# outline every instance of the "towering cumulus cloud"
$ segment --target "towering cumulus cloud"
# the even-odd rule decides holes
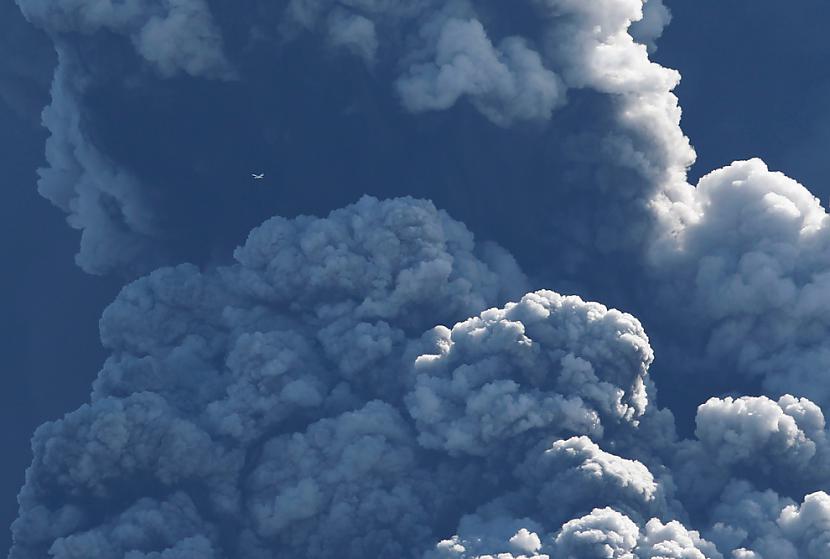
[[[17,0],[24,16],[51,36],[59,57],[43,122],[50,133],[38,187],[82,232],[78,263],[92,273],[119,273],[134,278],[101,317],[101,340],[110,353],[93,385],[90,403],[37,430],[9,559],[374,557],[488,559],[816,559],[830,554],[830,455],[824,410],[830,402],[827,291],[830,281],[827,213],[807,189],[755,160],[736,162],[689,185],[686,172],[696,156],[680,127],[680,109],[673,91],[681,76],[648,58],[671,15],[660,0],[380,1],[139,0],[123,2]],[[685,416],[678,436],[672,411],[702,395],[694,422]],[[675,396],[693,374],[699,394],[656,400],[662,381]],[[549,289],[571,290],[635,312],[644,322],[625,312]],[[252,170],[267,178],[248,185]]]
[[[87,33],[106,30],[129,37],[137,53],[158,71],[165,75],[171,76],[181,72],[194,76],[228,77],[229,69],[223,53],[221,37],[211,18],[208,8],[203,0],[137,0],[120,3],[92,3],[81,0],[70,0],[55,2],[40,0],[26,0],[18,3],[27,18],[56,33],[75,32]]]
[[[36,22],[55,37],[59,61],[52,83],[52,101],[43,114],[43,123],[51,133],[46,146],[47,167],[40,171],[39,192],[69,214],[69,224],[83,231],[78,262],[89,271],[102,272],[122,267],[131,272],[160,262],[154,242],[160,241],[161,230],[140,182],[131,172],[122,168],[88,140],[79,105],[81,98],[96,78],[81,69],[85,63],[83,56],[66,46],[61,36],[70,33],[86,35],[104,30],[129,36],[138,54],[162,75],[171,76],[182,73],[194,76],[228,77],[230,69],[222,51],[221,37],[212,22],[207,6],[200,0],[173,0],[169,2],[136,2],[100,4],[71,0],[67,2],[19,2],[20,8],[29,21]]]

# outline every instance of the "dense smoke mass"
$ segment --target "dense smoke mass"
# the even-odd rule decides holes
[[[827,303],[830,290],[830,218],[810,190],[754,158],[714,170],[692,185],[686,177],[696,155],[680,127],[679,74],[650,60],[672,15],[660,0],[522,0],[509,6],[482,0],[292,0],[288,1],[132,0],[121,2],[16,0],[23,16],[52,39],[58,57],[42,122],[49,132],[37,188],[81,234],[77,264],[91,274],[114,274],[129,281],[100,319],[101,340],[108,353],[85,405],[36,430],[9,558],[238,559],[376,557],[435,559],[819,559],[830,555],[830,444],[823,411],[830,403]],[[264,183],[247,180],[251,171],[265,173]]]
[[[654,357],[646,332],[634,316],[547,290],[520,293],[526,280],[513,258],[497,245],[477,243],[465,227],[430,203],[409,198],[381,201],[367,197],[324,218],[273,218],[254,229],[229,264],[202,271],[191,265],[163,268],[127,285],[101,318],[101,339],[111,353],[94,385],[90,403],[37,430],[10,558],[355,556],[474,557],[508,553],[515,557],[719,557],[742,546],[792,549],[795,557],[821,557],[813,525],[830,512],[830,496],[808,493],[801,504],[790,499],[827,483],[827,432],[821,408],[806,398],[713,398],[699,409],[694,439],[677,438],[670,413],[658,408],[649,368]],[[735,501],[767,506],[766,516],[749,515]]]
[[[627,34],[629,23],[640,16],[640,2],[591,8],[572,2],[529,2],[508,10],[495,3],[448,2],[240,2],[235,9],[200,1],[107,3],[19,1],[26,18],[52,35],[60,59],[44,121],[51,134],[39,185],[40,193],[68,213],[70,224],[83,233],[77,262],[89,272],[137,275],[163,262],[218,259],[243,239],[248,230],[271,215],[322,214],[354,201],[359,195],[427,197],[483,235],[516,250],[549,250],[549,273],[576,281],[597,252],[626,251],[642,240],[649,217],[643,206],[660,181],[679,179],[693,155],[677,125],[680,111],[669,92],[680,76],[648,61],[645,49]],[[639,31],[648,41],[656,37],[667,18],[655,7]],[[242,180],[252,169],[265,171],[277,188],[253,190]],[[493,219],[493,204],[502,205],[503,219]],[[635,115],[630,106],[640,98],[646,101]]]

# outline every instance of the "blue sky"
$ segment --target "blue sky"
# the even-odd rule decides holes
[[[212,275],[217,266],[228,265],[233,247],[245,243],[248,231],[273,215],[322,215],[355,202],[361,195],[427,197],[474,233],[479,242],[472,249],[446,218],[370,205],[306,228],[302,220],[290,225],[271,225],[249,240],[249,257],[232,265],[261,272],[255,254],[272,249],[264,239],[275,230],[314,245],[313,230],[332,242],[344,224],[362,220],[395,230],[399,222],[384,216],[399,211],[419,226],[411,226],[426,238],[438,227],[452,240],[446,253],[453,262],[476,262],[447,276],[430,303],[418,292],[385,318],[397,329],[390,342],[394,354],[437,323],[451,326],[486,307],[501,306],[525,293],[518,288],[546,288],[599,301],[639,317],[657,359],[626,357],[618,339],[594,342],[619,359],[649,364],[661,407],[672,411],[680,439],[646,450],[630,441],[653,429],[668,429],[658,413],[631,435],[621,426],[606,438],[577,425],[569,432],[592,438],[576,441],[557,431],[554,438],[601,463],[605,453],[620,449],[607,460],[640,461],[656,472],[659,468],[682,470],[668,456],[692,457],[718,447],[720,430],[752,414],[781,414],[821,458],[824,444],[805,422],[816,412],[805,404],[798,421],[780,410],[796,406],[780,395],[808,396],[821,406],[826,400],[821,368],[823,322],[810,309],[795,314],[780,310],[790,288],[790,273],[803,301],[819,288],[803,278],[822,277],[821,249],[797,243],[796,262],[781,281],[756,288],[751,279],[766,277],[747,254],[762,253],[786,268],[790,252],[774,248],[791,240],[778,221],[745,224],[746,236],[721,242],[733,216],[729,209],[764,198],[764,187],[786,198],[806,216],[809,195],[759,169],[733,169],[710,180],[714,210],[684,237],[690,259],[666,255],[643,239],[657,234],[638,201],[662,187],[661,179],[602,153],[607,129],[651,158],[652,167],[673,168],[662,136],[627,128],[615,112],[620,94],[578,86],[581,68],[555,49],[544,62],[556,70],[554,78],[533,64],[533,56],[516,46],[535,80],[521,84],[539,95],[524,99],[494,86],[483,93],[468,87],[456,100],[439,108],[440,91],[412,87],[428,110],[414,109],[400,83],[395,59],[420,56],[393,32],[379,64],[368,66],[349,49],[359,43],[364,48],[360,24],[344,19],[343,33],[357,33],[336,48],[324,45],[319,29],[284,42],[255,38],[258,21],[270,22],[283,16],[255,1],[241,3],[238,11],[209,2],[229,60],[221,60],[203,43],[172,71],[160,61],[167,53],[143,50],[129,26],[88,34],[50,30],[64,39],[67,78],[60,96],[66,103],[56,114],[79,114],[82,141],[71,135],[90,176],[114,190],[105,211],[76,217],[86,236],[65,225],[65,215],[37,193],[35,169],[44,164],[45,130],[38,124],[40,107],[51,102],[48,89],[54,63],[49,37],[29,26],[13,6],[1,8],[8,39],[0,43],[0,163],[7,181],[7,199],[2,210],[9,272],[3,275],[2,325],[7,370],[3,376],[2,447],[7,449],[0,492],[0,520],[9,525],[18,515],[15,498],[32,457],[28,444],[36,425],[57,419],[88,401],[94,378],[109,354],[114,360],[95,386],[98,397],[125,401],[138,389],[125,380],[141,368],[131,369],[124,363],[165,354],[158,367],[191,371],[195,380],[205,366],[200,349],[170,365],[167,343],[130,316],[133,301],[160,299],[169,304],[164,286],[128,289],[103,320],[107,349],[99,341],[99,319],[124,284],[163,264],[194,262],[205,270],[204,280],[189,270],[160,281],[223,283]],[[772,171],[781,171],[800,182],[826,204],[827,47],[822,39],[829,8],[818,0],[805,0],[785,9],[771,2],[666,2],[673,18],[651,56],[659,65],[675,69],[683,76],[675,91],[683,112],[682,129],[698,154],[688,174],[692,185],[702,176],[733,161],[761,157]],[[715,520],[698,511],[716,507],[721,521],[740,526],[750,534],[739,544],[760,553],[769,545],[729,507],[741,499],[761,499],[740,484],[774,489],[784,504],[788,498],[800,504],[810,492],[827,487],[821,468],[810,457],[799,470],[813,473],[788,485],[774,447],[746,442],[750,459],[718,455],[731,483],[711,480],[711,471],[677,473],[682,513],[663,495],[647,506],[617,492],[609,475],[609,503],[615,510],[637,510],[631,515],[643,535],[650,515],[689,523],[725,552],[738,547],[729,536],[706,527]],[[266,457],[288,452],[315,454],[314,437],[337,437],[334,425],[361,426],[380,417],[394,426],[403,412],[401,432],[383,434],[395,457],[408,428],[419,433],[430,451],[494,456],[514,443],[525,452],[525,433],[495,444],[473,436],[455,449],[444,430],[469,425],[469,417],[430,422],[415,396],[382,386],[377,393],[343,373],[354,385],[350,397],[331,388],[331,407],[291,444],[277,437],[260,449]],[[107,535],[116,523],[129,520],[130,505],[215,510],[191,494],[197,505],[173,501],[164,505],[136,501],[141,496],[160,498],[153,482],[133,496],[128,473],[113,474],[118,497],[105,503],[105,522],[86,521],[86,528]],[[538,26],[529,10],[481,9],[482,27],[495,38],[521,35],[528,45],[545,44],[544,26]],[[252,521],[256,544],[204,527],[211,523],[195,513],[197,520],[169,537],[181,543],[182,534],[207,533],[212,546],[301,545]],[[286,311],[286,321],[311,338],[318,336],[324,354],[339,346],[306,314],[334,312],[314,305],[329,292],[295,290],[301,309]],[[580,493],[553,513],[528,506],[529,525],[487,528],[488,534],[522,528],[552,535],[563,553],[572,544],[568,530],[533,524],[539,516],[591,511]],[[461,540],[493,521],[461,497],[443,512]],[[700,263],[740,255],[738,267],[748,265],[748,295]],[[184,332],[220,344],[218,334],[201,332],[200,321],[220,320],[208,310],[187,307]],[[759,186],[744,201],[718,193],[734,177]],[[76,191],[65,175],[53,175],[44,189],[56,202]],[[356,254],[384,253],[366,239],[342,240]],[[682,492],[695,483],[713,488],[702,506]],[[420,383],[422,391],[437,385],[452,365],[440,365]],[[42,486],[47,487],[55,474],[45,458],[35,459]],[[780,535],[796,551],[808,545],[795,528]],[[323,537],[315,553],[322,557],[347,535]],[[358,408],[366,392],[389,403],[389,408]],[[439,391],[435,397],[461,408],[466,395]],[[52,436],[72,442],[73,422],[69,419]],[[32,556],[44,543],[20,545],[14,559]],[[298,279],[318,269],[316,260],[295,265]],[[317,525],[310,521],[296,529],[306,539],[314,539]],[[416,479],[423,466],[420,446],[409,467]],[[36,21],[42,2],[20,0]],[[526,273],[526,280],[505,263],[508,251]],[[476,351],[458,359],[486,370]],[[35,497],[36,502],[61,500],[64,489]],[[606,319],[610,327],[640,335],[634,326]],[[264,328],[252,318],[240,319],[240,329]],[[641,377],[634,373],[622,390],[633,393]],[[249,172],[266,172],[265,185],[249,181]],[[173,403],[180,387],[156,391]],[[660,264],[656,272],[641,273],[654,256]],[[721,398],[696,416],[697,407],[711,397]],[[699,278],[689,304],[687,278]],[[237,75],[229,80],[215,77],[232,66]],[[568,83],[567,105],[555,89]],[[395,481],[382,464],[375,475]],[[507,250],[505,253],[481,243],[494,240]],[[770,400],[729,400],[728,398],[769,396]],[[84,75],[91,85],[80,87],[73,79]],[[380,375],[390,364],[376,364],[372,374]],[[565,473],[560,461],[544,466]],[[354,540],[355,548],[381,544]],[[188,547],[167,546],[187,557]],[[614,368],[598,358],[593,368]],[[356,359],[344,349],[341,363]],[[147,335],[144,347],[131,336]],[[227,306],[246,308],[232,297]],[[393,295],[371,292],[380,301]],[[418,534],[423,520],[412,519]]]
[[[694,177],[737,159],[761,157],[773,167],[797,179],[826,201],[826,161],[820,156],[826,144],[825,120],[828,110],[826,99],[828,72],[821,64],[825,48],[820,29],[830,9],[824,2],[808,0],[795,3],[784,10],[770,2],[748,3],[735,1],[725,2],[669,3],[675,18],[662,40],[655,58],[666,65],[682,70],[683,80],[677,91],[684,111],[683,127],[698,151],[698,161],[693,171]]]

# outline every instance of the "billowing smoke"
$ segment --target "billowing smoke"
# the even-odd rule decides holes
[[[669,18],[661,0],[594,3],[527,0],[507,8],[491,2],[421,0],[413,2],[299,0],[226,4],[204,0],[153,0],[98,4],[75,0],[52,2],[17,0],[28,20],[51,34],[60,57],[44,122],[51,133],[39,191],[68,214],[70,224],[83,232],[77,260],[87,272],[135,275],[166,261],[214,261],[242,239],[246,231],[272,214],[326,213],[367,193],[379,196],[415,195],[431,198],[484,237],[497,239],[514,252],[550,251],[543,267],[549,275],[584,285],[598,255],[621,251],[634,257],[651,221],[647,202],[664,183],[681,182],[694,155],[678,126],[680,112],[671,91],[680,76],[649,61],[645,47],[628,33],[652,44]],[[265,170],[269,188],[252,188],[248,175]],[[493,205],[503,206],[503,219],[493,220]]]
[[[101,339],[111,353],[93,386],[90,403],[37,430],[10,558],[240,558],[311,557],[718,559],[820,558],[829,554],[828,433],[822,409],[830,403],[826,369],[827,214],[807,189],[755,160],[735,163],[689,185],[685,174],[695,155],[680,127],[676,73],[648,59],[670,15],[660,0],[526,0],[506,6],[487,1],[244,0],[233,5],[205,0],[139,0],[117,3],[17,1],[26,18],[52,36],[59,57],[43,122],[51,132],[38,187],[83,233],[77,262],[87,271],[138,276],[157,266],[186,259],[197,263],[159,268],[127,285],[101,319]],[[658,398],[656,384],[693,378],[705,387],[692,436],[677,436],[672,408],[685,402]],[[642,317],[650,333],[631,315],[551,288],[599,296]],[[264,171],[270,183],[248,185],[250,171]]]
[[[655,407],[656,392],[648,371],[654,355],[640,323],[631,315],[550,291],[522,292],[526,280],[511,257],[496,245],[476,243],[467,229],[426,201],[364,199],[325,218],[273,218],[256,228],[234,255],[234,263],[202,271],[191,265],[160,269],[126,286],[101,320],[102,341],[112,353],[97,378],[90,403],[37,431],[10,557],[263,557],[476,557],[508,553],[514,557],[720,557],[734,549],[764,550],[783,545],[805,554],[824,545],[814,529],[830,496],[812,492],[799,507],[785,497],[828,483],[826,432],[822,410],[804,397],[713,399],[698,411],[696,440],[677,439],[670,414]],[[734,501],[769,507],[766,516],[746,516]]]
[[[704,370],[729,370],[734,389],[753,382],[775,396],[791,390],[824,405],[830,404],[830,385],[824,379],[830,356],[826,343],[829,325],[824,311],[828,300],[830,264],[827,247],[830,242],[830,221],[824,208],[805,187],[779,173],[770,172],[760,159],[736,163],[703,177],[694,192],[694,203],[673,208],[679,214],[686,214],[681,225],[654,244],[652,259],[655,286],[663,304],[675,306],[667,331],[687,331],[684,351],[697,356],[695,365]],[[686,324],[678,329],[678,320]]]
[[[608,501],[664,512],[663,496],[645,466],[604,453],[586,437],[543,449],[560,436],[590,435],[599,442],[619,432],[633,438],[649,407],[651,349],[639,323],[631,316],[548,291],[528,294],[498,310],[477,311],[510,299],[523,284],[523,274],[499,247],[476,244],[467,229],[427,203],[405,198],[387,202],[366,198],[325,218],[272,219],[255,229],[235,254],[235,264],[202,273],[192,265],[161,269],[127,286],[101,318],[102,340],[112,352],[95,384],[91,403],[36,432],[33,444],[35,459],[22,494],[12,557],[102,557],[143,553],[183,553],[187,546],[207,546],[216,556],[267,557],[275,553],[316,557],[375,555],[411,556],[454,527],[460,513],[497,502],[511,486],[558,483],[530,463],[513,472],[528,455],[553,473],[579,478],[580,461],[607,469]],[[573,495],[574,507],[597,500],[587,492]],[[166,510],[183,510],[181,521],[165,523]],[[532,510],[538,507],[518,493],[513,499]],[[456,327],[429,327],[437,318]]]

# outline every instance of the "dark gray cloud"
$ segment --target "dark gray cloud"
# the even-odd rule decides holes
[[[183,557],[197,553],[209,557],[358,557],[381,554],[409,557],[610,557],[664,557],[718,559],[735,549],[747,557],[781,546],[816,554],[826,493],[810,493],[799,508],[772,492],[755,491],[749,483],[766,483],[791,494],[824,485],[825,431],[823,414],[811,401],[790,397],[711,400],[699,410],[697,440],[677,440],[670,413],[656,409],[656,394],[648,373],[653,353],[640,323],[631,315],[550,291],[534,291],[511,303],[526,280],[509,255],[495,245],[478,243],[464,226],[427,202],[406,198],[381,202],[367,197],[326,217],[272,218],[255,229],[234,254],[234,264],[201,270],[192,264],[160,269],[126,286],[101,319],[101,339],[111,353],[94,384],[90,403],[37,430],[10,557]],[[776,531],[754,537],[762,523],[775,522]],[[775,472],[785,470],[794,484],[777,484]],[[744,515],[746,507],[769,507],[769,514]],[[454,327],[430,327],[437,317]]]
[[[491,2],[316,0],[228,5],[191,0],[101,4],[18,0],[25,16],[52,36],[59,57],[43,122],[50,132],[38,189],[82,232],[78,263],[88,272],[133,275],[185,258],[197,262],[158,269],[126,286],[101,319],[101,339],[109,352],[88,404],[37,430],[11,556],[216,557],[584,557],[705,559],[820,556],[827,543],[826,405],[824,304],[826,212],[806,188],[754,160],[734,163],[689,185],[686,174],[696,155],[682,131],[675,89],[681,75],[648,58],[670,16],[660,0],[528,0],[506,10]],[[672,412],[657,407],[652,345],[637,317],[596,303],[538,288],[561,285],[637,311],[666,352],[661,374],[675,380],[692,373],[710,384],[691,439],[677,438]],[[247,184],[252,170],[265,171],[272,183]],[[723,389],[768,395],[723,397]]]
[[[572,520],[563,525],[562,531],[556,537],[555,544],[558,551],[566,556],[576,556],[592,558],[605,556],[620,557],[631,556],[639,537],[639,527],[632,521],[624,515],[609,508],[596,509],[586,516]]]
[[[654,388],[646,375],[653,354],[641,326],[632,316],[548,291],[535,292],[498,309],[523,283],[523,275],[502,248],[476,243],[465,227],[428,203],[409,198],[383,202],[365,198],[324,218],[273,218],[254,230],[234,255],[235,264],[204,271],[190,265],[161,269],[126,286],[101,319],[102,342],[112,352],[94,384],[91,403],[39,429],[33,439],[34,460],[21,495],[12,559],[39,557],[50,550],[56,557],[137,555],[178,557],[197,550],[219,557],[421,555],[443,540],[465,513],[497,518],[530,518],[551,535],[574,513],[595,506],[616,506],[641,521],[683,513],[645,464],[600,450],[587,434],[625,451],[630,446],[608,437],[623,430],[636,440]],[[526,525],[507,535],[506,546],[534,553],[540,546]],[[545,496],[562,491],[566,498],[555,508]],[[436,317],[456,326],[430,328]],[[441,396],[467,403],[442,406]],[[466,414],[438,421],[453,409]],[[555,442],[562,432],[582,436]],[[164,520],[181,509],[176,523]]]
[[[116,536],[126,529],[105,524],[137,522],[130,506],[147,507],[136,500],[151,495],[162,497],[184,486],[209,527],[195,532],[227,552],[280,543],[324,558],[338,548],[404,550],[423,539],[437,503],[448,501],[459,483],[440,493],[426,469],[416,485],[423,458],[417,456],[416,433],[390,404],[369,401],[377,396],[399,403],[408,386],[405,346],[438,315],[453,320],[502,300],[523,281],[519,271],[497,247],[476,245],[467,230],[428,203],[407,199],[385,202],[367,198],[324,219],[268,220],[236,252],[237,265],[202,274],[193,266],[162,269],[126,287],[101,318],[102,341],[112,353],[94,385],[92,402],[57,422],[43,425],[33,437],[34,461],[21,496],[21,515],[14,525],[15,545],[11,557],[34,557],[57,545],[88,550],[110,532]],[[160,552],[168,548],[128,541],[109,541],[114,550]],[[248,531],[235,543],[231,528],[216,525],[222,519]],[[325,526],[333,532],[310,549],[308,540]],[[341,508],[369,496],[361,512]],[[291,455],[307,457],[307,469],[297,469]],[[357,543],[362,530],[380,522],[376,530]],[[110,510],[124,511],[124,520],[108,519]],[[409,490],[399,484],[404,477],[414,481]],[[420,514],[412,508],[423,498]],[[168,547],[188,545],[176,539]],[[389,506],[401,509],[390,517]]]
[[[591,10],[572,2],[525,2],[507,19],[496,4],[464,2],[291,2],[268,5],[244,1],[234,10],[199,1],[130,2],[101,8],[82,2],[19,1],[24,15],[51,35],[61,56],[45,121],[51,135],[39,191],[68,214],[71,225],[83,232],[78,261],[87,272],[134,274],[183,258],[206,261],[235,245],[250,227],[272,214],[325,213],[354,199],[358,194],[427,196],[481,233],[517,251],[550,250],[547,272],[583,284],[597,254],[635,250],[648,228],[647,200],[660,182],[681,180],[693,154],[677,125],[680,113],[670,92],[679,75],[648,61],[646,50],[626,33],[630,24],[643,16],[641,2],[609,3]],[[649,41],[658,35],[666,16],[658,0],[650,0],[637,35]],[[268,187],[254,189],[246,180],[252,170],[267,170]],[[505,218],[494,222],[490,208],[503,205]],[[301,59],[306,80],[290,79]],[[156,52],[149,45],[171,45],[169,52]],[[163,35],[170,41],[143,40]]]
[[[59,51],[59,64],[52,83],[52,102],[43,112],[43,123],[52,133],[46,141],[46,159],[49,166],[39,169],[38,192],[68,214],[67,223],[81,231],[81,248],[75,260],[87,271],[106,271],[122,267],[133,270],[138,266],[162,262],[161,257],[154,255],[155,247],[143,238],[157,239],[158,229],[153,210],[145,200],[137,178],[120,168],[86,140],[74,96],[78,94],[76,81],[73,77],[71,56]],[[112,257],[106,268],[90,268],[84,262],[94,262]],[[86,227],[87,223],[95,223],[96,227]]]
[[[517,120],[549,119],[555,108],[564,102],[564,86],[555,74],[545,68],[539,54],[528,47],[524,40],[512,37],[506,39],[496,48],[489,39],[482,24],[475,20],[451,19],[444,24],[435,42],[434,61],[414,65],[396,82],[403,106],[413,112],[449,109],[463,96],[469,97],[476,108],[495,124],[506,126]]]
[[[403,107],[415,113],[448,109],[464,98],[469,99],[474,107],[495,124],[505,126],[517,121],[548,120],[554,110],[564,103],[566,86],[551,69],[546,68],[542,57],[524,37],[509,35],[495,44],[480,20],[474,3],[463,0],[442,3],[423,1],[411,3],[397,2],[366,2],[358,0],[340,3],[321,1],[291,1],[286,8],[282,29],[300,28],[312,33],[322,31],[331,46],[348,50],[362,58],[370,67],[375,66],[379,45],[395,48],[395,38],[409,25],[418,30],[403,37],[403,52],[394,54],[403,68],[394,82]]]
[[[148,498],[142,499],[104,526],[56,540],[49,550],[50,556],[62,559],[79,559],[89,557],[111,558],[122,557],[133,559],[183,559],[197,557],[212,559],[221,557],[214,546],[215,535],[199,516],[192,500],[184,493],[176,493],[163,501],[158,501]],[[154,547],[161,551],[142,551]]]
[[[78,32],[87,34],[105,30],[128,37],[137,53],[157,71],[166,76],[184,73],[192,76],[229,77],[230,70],[224,56],[221,35],[213,21],[207,4],[202,0],[131,0],[115,3],[92,3],[81,0],[50,2],[39,0],[22,0],[17,2],[26,18],[37,25],[54,33]]]

